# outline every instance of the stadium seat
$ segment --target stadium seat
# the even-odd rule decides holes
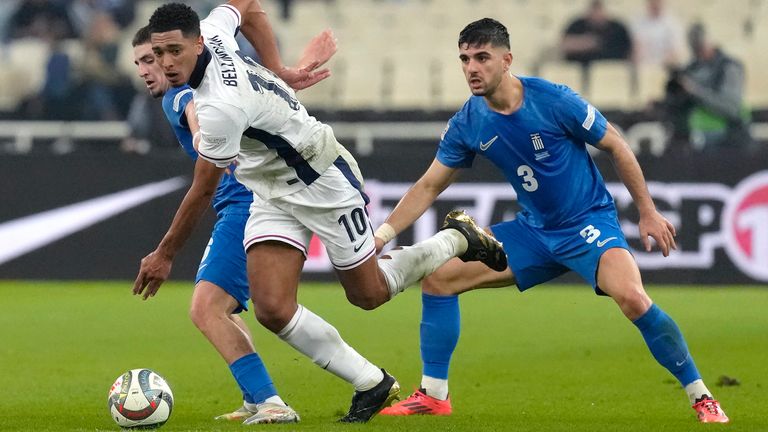
[[[658,65],[642,65],[637,68],[637,91],[633,97],[634,105],[637,109],[641,109],[645,107],[650,103],[654,101],[658,101],[664,98],[666,83],[669,78],[669,74],[665,67]]]
[[[436,76],[440,67],[436,58],[423,57],[416,66],[405,58],[393,58],[392,78],[389,98],[384,100],[386,107],[396,109],[416,109],[420,108],[431,109],[436,105],[436,97],[438,84],[433,80]],[[409,53],[402,56],[413,58]]]
[[[50,54],[50,50],[47,43],[38,39],[26,38],[12,41],[7,47],[7,58],[9,64],[3,67],[17,68],[22,71],[22,79],[12,82],[13,91],[17,92],[24,96],[39,92],[43,85],[45,80],[46,67]]]
[[[632,76],[632,63],[625,61],[599,61],[591,63],[589,77],[589,85],[587,95],[589,100],[599,109],[619,109],[638,108],[637,103],[633,104],[632,95],[634,86]]]
[[[543,63],[540,67],[539,74],[542,78],[558,83],[565,84],[578,93],[583,93],[584,89],[583,72],[582,67],[579,63],[556,61]]]
[[[18,68],[8,67],[4,67],[0,69],[0,111],[6,112],[15,110],[23,98],[27,95],[23,87],[17,84],[25,80],[25,71]]]
[[[339,59],[333,58],[325,65],[332,71],[332,76],[317,84],[309,88],[301,90],[297,92],[297,97],[301,102],[308,109],[311,114],[314,109],[333,109],[339,106],[339,97],[342,90],[342,77],[339,73]]]
[[[338,58],[336,65],[336,79],[342,80],[342,85],[339,97],[339,108],[348,109],[381,108],[383,99],[383,65],[381,59],[377,57],[348,56],[337,54]]]
[[[439,66],[437,69],[437,79],[439,83],[438,89],[437,108],[448,110],[456,110],[460,108],[472,94],[469,89],[461,68],[461,64],[455,54],[451,58],[444,54],[439,62]]]
[[[764,109],[768,108],[768,78],[765,71],[768,70],[768,55],[765,54],[764,47],[755,46],[748,55],[744,57],[745,73],[745,101],[751,109]]]

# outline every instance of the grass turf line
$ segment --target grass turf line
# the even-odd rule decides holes
[[[651,358],[638,331],[622,315],[610,299],[594,296],[588,287],[548,285],[523,294],[511,289],[477,291],[461,296],[462,334],[452,365],[450,387],[455,413],[449,418],[376,418],[364,427],[334,423],[347,409],[353,391],[347,384],[316,366],[257,324],[251,314],[246,315],[257,345],[282,397],[302,415],[301,424],[261,426],[281,430],[323,431],[344,430],[398,431],[439,430],[464,431],[493,430],[538,431],[696,431],[720,426],[698,424],[679,385]],[[191,283],[166,283],[155,298],[145,302],[130,294],[130,282],[41,282],[1,281],[0,288],[0,430],[47,431],[82,430],[119,430],[107,414],[106,397],[111,382],[126,369],[148,367],[167,378],[176,396],[173,413],[163,431],[213,431],[244,430],[241,424],[213,422],[212,417],[236,408],[240,396],[226,366],[187,317]],[[744,287],[699,288],[676,287],[649,287],[650,296],[675,319],[683,331],[702,374],[732,420],[728,431],[767,430],[764,402],[768,356],[768,289]],[[420,296],[413,288],[377,310],[368,313],[349,305],[337,284],[302,284],[300,302],[336,326],[349,345],[399,378],[405,398],[421,377],[418,343]],[[714,385],[721,374],[739,379],[742,385],[727,388]]]

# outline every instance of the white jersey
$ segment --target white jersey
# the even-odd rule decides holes
[[[357,165],[349,154],[336,140],[330,127],[311,117],[296,98],[294,91],[278,77],[240,52],[235,37],[241,21],[240,13],[233,6],[223,5],[216,8],[201,23],[201,30],[206,48],[200,57],[188,83],[194,89],[194,99],[200,126],[201,137],[198,152],[201,157],[223,168],[236,160],[237,166],[235,174],[239,181],[263,199],[282,197],[302,189],[313,182],[342,155],[351,164]]]

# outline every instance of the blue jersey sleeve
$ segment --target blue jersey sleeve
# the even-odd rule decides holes
[[[603,115],[594,107],[572,90],[566,86],[558,85],[561,89],[561,97],[557,105],[554,110],[554,114],[561,127],[569,134],[581,141],[594,145],[598,143],[604,136],[607,128],[607,121]]]
[[[453,168],[467,168],[471,167],[476,153],[466,144],[467,141],[463,134],[459,123],[455,115],[449,122],[442,134],[436,157],[439,162],[448,167]]]
[[[180,144],[190,157],[196,160],[197,154],[193,146],[191,130],[190,132],[185,112],[187,105],[193,101],[193,91],[187,86],[177,88],[172,88],[164,95],[162,103],[165,115],[174,132]]]

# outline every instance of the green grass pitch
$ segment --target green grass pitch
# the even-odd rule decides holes
[[[649,293],[680,325],[703,376],[733,421],[728,425],[698,425],[680,386],[651,358],[638,331],[621,314],[611,300],[595,296],[588,287],[548,285],[522,294],[513,289],[476,291],[461,296],[462,334],[451,369],[451,390],[454,412],[451,417],[374,418],[368,425],[345,425],[334,423],[347,409],[353,390],[344,382],[319,368],[258,325],[250,313],[247,317],[259,349],[283,398],[300,412],[302,422],[295,425],[263,425],[257,429],[312,431],[622,431],[768,431],[766,396],[768,385],[768,289],[757,287],[649,287]],[[214,431],[245,430],[243,425],[213,422],[212,417],[237,407],[240,396],[225,364],[186,316],[192,284],[178,282],[165,284],[155,298],[145,302],[130,294],[130,283],[16,282],[0,282],[0,430],[40,431],[81,430],[119,430],[108,414],[105,396],[113,380],[126,369],[144,367],[154,369],[168,380],[175,394],[174,412],[162,431]],[[399,379],[403,398],[418,384],[421,372],[418,339],[420,304],[418,289],[411,289],[372,313],[349,306],[340,287],[334,284],[303,284],[299,301],[337,327],[345,340],[378,365],[383,366]],[[716,386],[721,374],[740,380],[739,386]]]

